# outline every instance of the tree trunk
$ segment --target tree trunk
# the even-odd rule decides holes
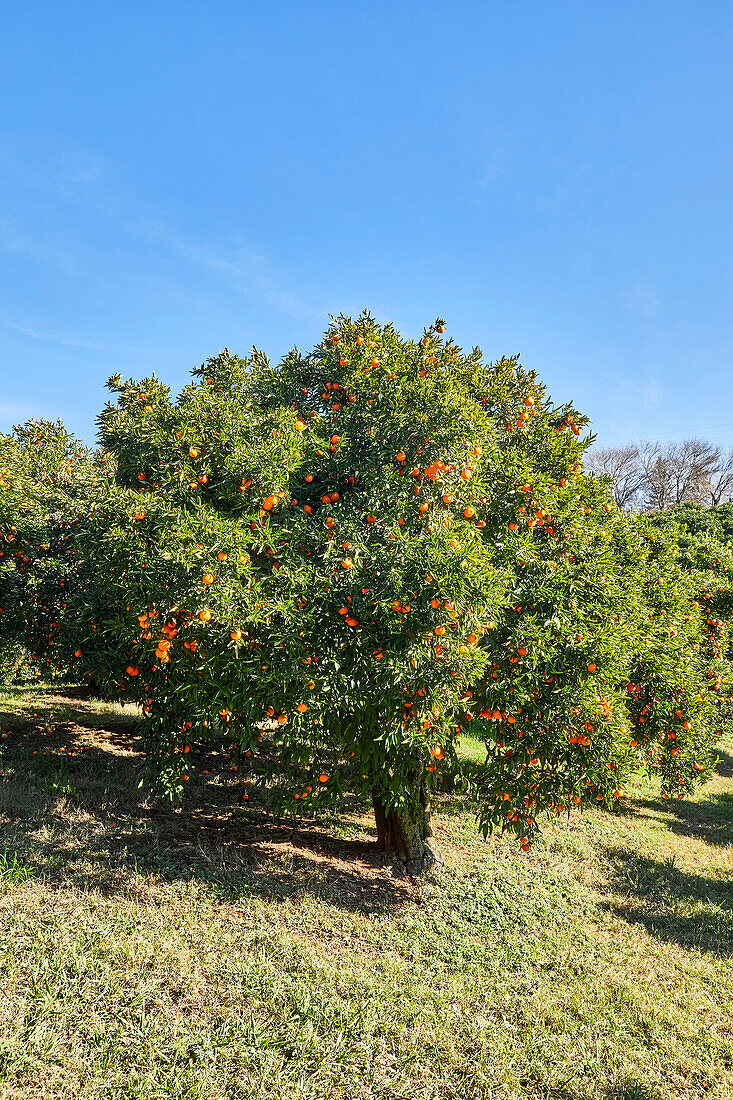
[[[434,841],[430,818],[430,806],[424,771],[423,767],[415,774],[409,789],[407,805],[396,809],[386,810],[380,788],[374,787],[372,793],[377,833],[378,847],[382,850],[393,851],[408,873],[413,876],[422,875],[435,866],[443,866],[443,857]]]

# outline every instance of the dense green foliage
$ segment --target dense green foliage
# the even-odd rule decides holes
[[[689,536],[706,534],[719,541],[733,544],[733,503],[725,503],[714,507],[706,508],[698,504],[682,504],[661,512],[654,513],[651,518],[656,525],[666,526],[673,522]]]
[[[37,679],[40,674],[47,680],[67,671],[69,654],[63,640],[61,622],[67,609],[64,594],[74,570],[68,545],[70,528],[86,510],[98,462],[83,442],[72,436],[59,421],[31,420],[0,437],[0,682]],[[60,646],[58,660],[53,650],[56,644]]]
[[[111,697],[140,701],[155,783],[175,800],[182,796],[190,744],[226,729],[243,762],[257,754],[262,793],[279,813],[340,804],[350,792],[373,797],[381,836],[417,866],[433,861],[427,812],[430,788],[446,773],[472,785],[479,799],[479,827],[511,829],[527,844],[543,811],[561,813],[586,802],[609,804],[622,794],[623,776],[641,761],[658,779],[665,795],[689,793],[711,770],[716,732],[728,721],[730,553],[705,526],[696,531],[617,512],[604,481],[583,472],[585,419],[569,406],[555,407],[534,375],[512,359],[490,364],[443,338],[440,320],[413,342],[364,314],[355,321],[339,316],[311,354],[291,353],[274,369],[258,350],[244,360],[225,352],[204,364],[175,401],[157,378],[109,382],[116,399],[99,416],[101,454],[44,445],[41,466],[33,431],[5,441],[5,466],[17,492],[5,503],[4,531],[24,549],[0,573],[5,635],[93,683]],[[455,747],[466,730],[486,743],[486,761],[462,771]]]

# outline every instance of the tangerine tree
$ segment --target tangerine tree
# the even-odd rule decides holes
[[[98,458],[59,421],[31,420],[15,426],[10,434],[0,436],[0,675],[7,681],[19,676],[31,677],[41,675],[37,662],[42,662],[45,678],[67,668],[62,649],[59,660],[54,659],[54,648],[60,628],[59,617],[64,618],[67,586],[78,568],[78,555],[73,544],[73,531],[86,511],[91,485],[95,482]]]
[[[53,606],[55,654],[118,698],[139,700],[156,788],[179,800],[191,770],[189,748],[224,730],[244,760],[245,800],[255,791],[278,812],[314,812],[355,795],[372,799],[380,844],[394,849],[413,874],[440,860],[430,824],[430,792],[446,772],[473,786],[481,830],[508,829],[527,847],[543,812],[565,813],[575,804],[610,805],[622,795],[623,776],[640,762],[660,776],[663,792],[686,792],[709,773],[719,705],[703,669],[701,607],[695,608],[696,570],[681,568],[669,537],[614,509],[608,484],[583,472],[587,420],[568,405],[557,407],[516,357],[491,363],[444,338],[440,319],[413,341],[366,315],[336,318],[312,353],[292,352],[275,368],[257,348],[244,360],[225,351],[200,367],[175,401],[157,378],[109,381],[115,398],[98,418],[106,465],[98,464],[86,509],[72,521],[77,564],[61,606]],[[466,764],[458,746],[468,732],[486,747],[481,759]]]

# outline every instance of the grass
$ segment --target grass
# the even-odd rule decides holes
[[[0,694],[0,826],[0,1097],[4,1100],[238,1100],[243,1097],[272,1100],[540,1100],[726,1100],[733,1097],[733,745],[722,745],[717,776],[693,801],[662,802],[641,777],[626,786],[630,793],[619,813],[591,812],[554,826],[528,856],[506,841],[477,838],[470,807],[447,793],[437,799],[436,829],[446,855],[446,870],[422,885],[400,877],[374,851],[374,831],[366,811],[292,825],[276,821],[255,807],[237,807],[239,781],[218,746],[211,745],[182,811],[153,806],[138,787],[142,759],[135,745],[135,712],[42,688]]]

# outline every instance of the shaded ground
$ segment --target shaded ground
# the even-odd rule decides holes
[[[153,802],[140,786],[145,763],[136,741],[136,709],[75,698],[71,692],[35,693],[28,702],[19,690],[11,703],[13,711],[0,712],[0,724],[5,735],[3,760],[6,783],[0,787],[0,809],[14,822],[44,821],[43,836],[27,833],[18,850],[52,885],[99,889],[108,895],[125,883],[124,867],[157,874],[169,881],[198,878],[235,897],[257,892],[265,896],[290,896],[302,889],[326,896],[339,905],[367,910],[420,896],[420,886],[395,876],[391,863],[376,850],[376,833],[369,812],[318,820],[276,820],[263,807],[239,805],[242,787],[225,742],[212,742],[206,751],[192,752],[192,777],[181,809]],[[54,823],[66,833],[60,849]]]
[[[220,743],[201,756],[181,811],[154,805],[138,786],[142,773],[134,710],[38,689],[0,695],[0,1036],[0,1098],[43,1100],[75,1098],[275,1098],[374,1100],[540,1100],[692,1100],[733,1098],[733,760],[725,745],[716,777],[695,800],[662,802],[640,777],[618,815],[591,811],[569,824],[555,824],[529,857],[502,840],[480,841],[470,809],[457,795],[438,798],[437,831],[448,860],[443,876],[419,885],[397,876],[375,849],[375,832],[367,808],[292,825],[240,801],[241,783]]]

